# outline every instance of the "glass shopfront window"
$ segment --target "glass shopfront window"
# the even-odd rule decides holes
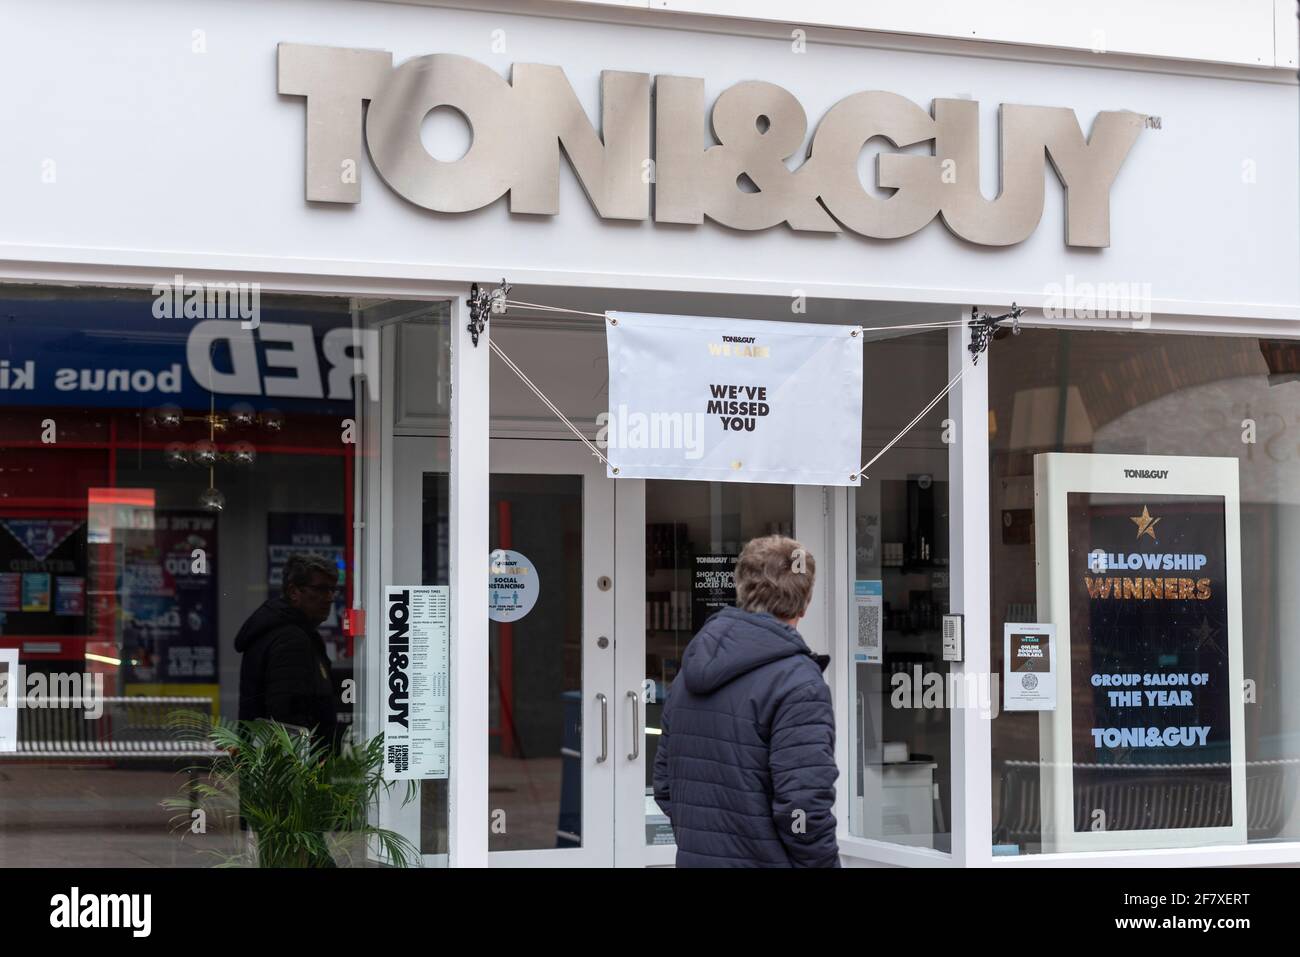
[[[941,647],[942,616],[949,611],[949,548],[948,411],[944,400],[868,471],[859,489],[850,490],[852,525],[850,539],[853,594],[849,617],[850,756],[849,829],[851,835],[947,851],[951,845],[950,685]],[[947,334],[940,331],[865,343],[862,462],[876,454],[948,383]]]
[[[260,295],[252,286],[164,285],[150,290],[2,287],[0,293],[0,656],[19,699],[11,746],[0,752],[0,863],[9,866],[209,866],[222,858],[248,861],[249,837],[238,821],[255,817],[250,791],[234,796],[234,812],[192,825],[192,815],[164,805],[210,769],[216,745],[177,728],[178,714],[195,712],[205,720],[234,720],[241,712],[241,665],[269,626],[257,616],[299,614],[317,620],[321,643],[299,659],[275,659],[293,715],[279,720],[362,741],[359,656],[368,584],[359,561],[365,462],[360,429],[379,387],[376,333],[353,327],[360,309],[348,299]],[[284,574],[291,559],[311,557],[317,563],[293,594],[310,597],[311,609],[267,611],[267,599],[287,601]],[[365,857],[355,845],[334,855],[340,865]]]
[[[679,671],[686,645],[720,607],[736,604],[734,570],[742,548],[752,538],[776,534],[794,536],[794,499],[792,486],[709,482],[650,480],[646,482],[646,616],[645,745],[646,844],[673,844],[672,826],[653,798],[653,774],[666,696]]]
[[[992,657],[995,674],[1010,674],[992,730],[994,853],[1184,846],[1294,840],[1300,836],[1297,790],[1300,767],[1300,637],[1296,583],[1300,568],[1300,342],[1240,337],[1029,330],[994,345],[990,368]],[[1028,685],[1055,687],[1055,699],[1038,710],[1006,710]],[[1050,624],[1056,632],[1045,663],[1040,641],[1016,625]]]

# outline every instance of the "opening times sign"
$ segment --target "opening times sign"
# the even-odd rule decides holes
[[[385,590],[384,617],[384,660],[387,674],[382,705],[384,736],[384,780],[448,778],[449,765],[449,697],[450,591],[449,586],[388,586]]]
[[[1042,777],[1045,850],[1171,846],[1245,840],[1237,463],[1229,459],[1052,454],[1036,457],[1040,605],[1057,628],[1062,667],[1056,683],[1061,707],[1039,718],[1045,761]]]

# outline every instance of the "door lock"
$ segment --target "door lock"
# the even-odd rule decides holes
[[[612,579],[608,576],[603,575],[598,577],[596,585],[600,591],[608,591],[612,586]]]
[[[597,640],[597,645],[601,650],[608,648],[609,643],[609,639],[605,636],[600,636]]]

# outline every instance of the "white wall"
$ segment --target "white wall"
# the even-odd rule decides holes
[[[0,74],[13,94],[0,102],[0,125],[8,139],[0,160],[0,276],[30,273],[30,261],[306,273],[334,277],[441,278],[712,291],[969,303],[1041,305],[1049,283],[1122,282],[1149,284],[1154,312],[1281,318],[1300,313],[1297,166],[1297,91],[1294,85],[812,43],[801,55],[785,40],[347,0],[136,0],[110,5],[81,0],[36,5],[0,0]],[[562,64],[590,115],[596,115],[601,68],[705,76],[709,101],[733,82],[757,78],[781,84],[799,97],[813,125],[834,102],[854,91],[883,87],[927,106],[933,97],[968,95],[981,102],[984,193],[996,192],[996,105],[1003,102],[1073,107],[1086,130],[1099,110],[1128,109],[1162,117],[1162,129],[1142,132],[1111,193],[1111,248],[1085,251],[1064,246],[1063,192],[1050,172],[1043,221],[1027,242],[1002,250],[965,244],[936,221],[903,241],[803,234],[783,228],[744,234],[709,222],[697,227],[600,221],[565,166],[558,217],[510,217],[504,201],[459,217],[425,212],[396,197],[364,163],[359,206],[307,206],[304,194],[304,100],[276,94],[276,46],[279,41],[388,49],[397,61],[438,50],[470,55],[506,75],[512,61]],[[192,52],[193,30],[202,30],[207,52]],[[491,50],[496,30],[504,31],[506,53]]]
[[[1269,67],[1297,66],[1297,29],[1295,0],[1072,0],[1068,2],[1035,2],[1024,0],[752,0],[548,0],[556,4],[630,8],[904,34],[1032,45],[1051,48]]]

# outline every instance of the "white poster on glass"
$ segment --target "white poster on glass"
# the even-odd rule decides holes
[[[1035,530],[1039,616],[1057,627],[1056,710],[1039,715],[1044,851],[1104,850],[1246,842],[1246,810],[1238,460],[1229,458],[1054,453],[1035,455]]]
[[[450,589],[446,586],[389,586],[385,589],[383,662],[387,675],[383,685],[384,779],[447,779],[449,767],[449,701]]]
[[[1030,623],[1004,623],[1003,675],[1004,711],[1050,711],[1056,708],[1055,647],[1055,628],[1052,624]]]
[[[610,312],[606,318],[609,371],[609,411],[603,415],[598,439],[607,443],[608,475],[617,478],[648,478],[848,486],[859,486],[863,381],[861,328],[853,326]]]
[[[854,584],[855,620],[856,631],[854,655],[854,661],[872,663],[883,663],[882,621],[883,601],[882,580],[856,580]]]
[[[536,603],[540,592],[540,582],[535,565],[522,553],[507,549],[494,549],[490,555],[489,578],[489,620],[506,623],[520,620],[530,612]]]

